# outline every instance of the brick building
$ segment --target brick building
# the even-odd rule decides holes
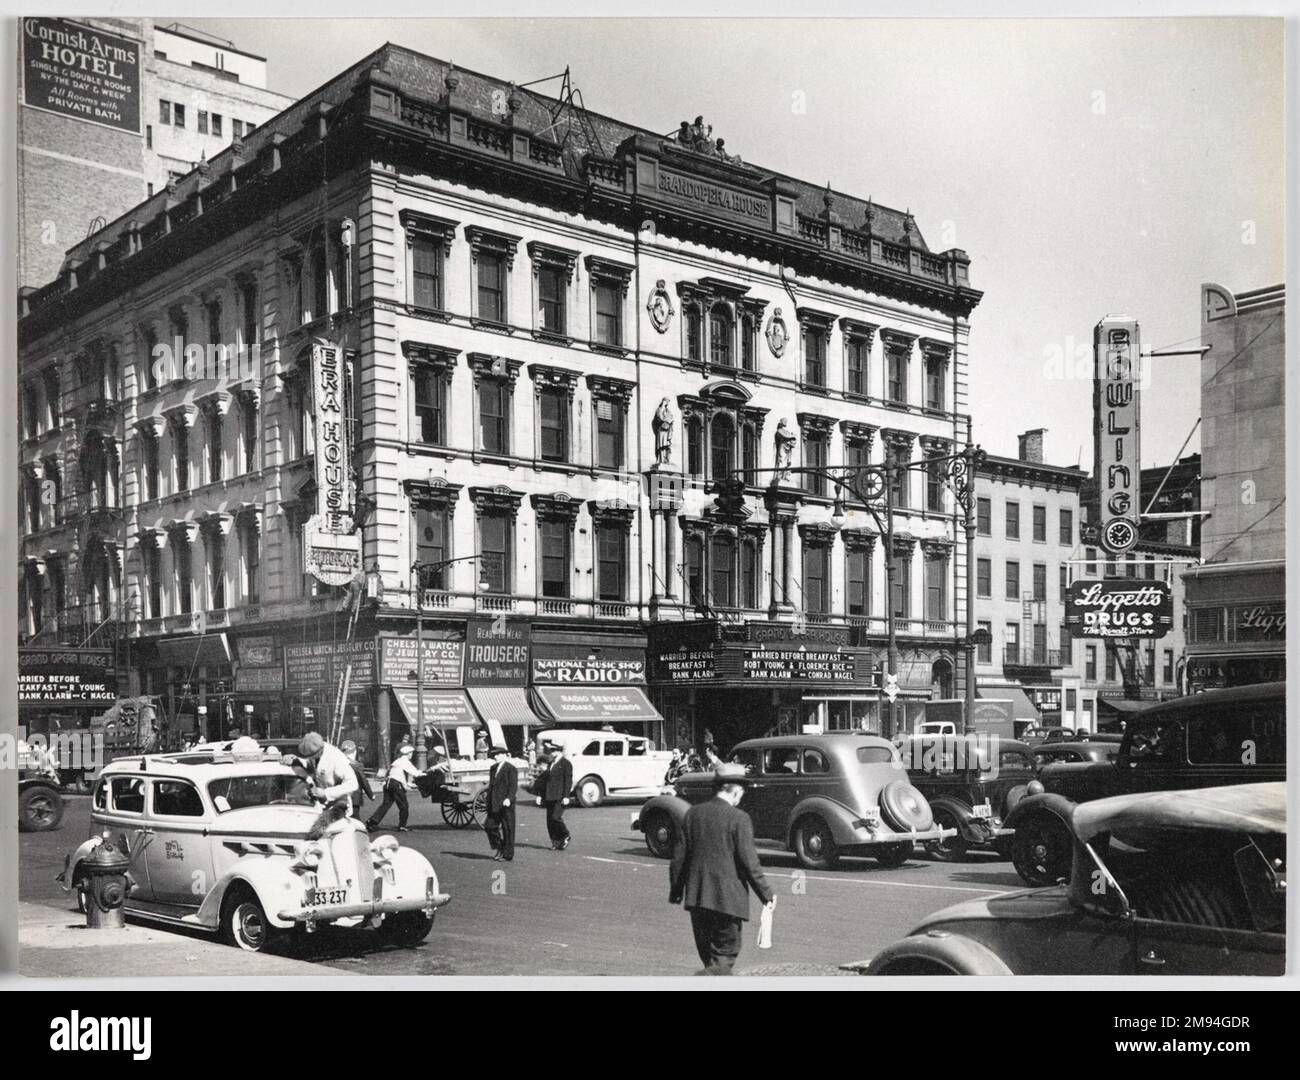
[[[18,121],[19,285],[35,287],[55,278],[74,244],[191,170],[290,104],[292,99],[267,89],[267,62],[232,45],[176,24],[157,25],[150,19],[117,17],[76,20],[34,17],[22,20]],[[50,92],[49,87],[85,72],[83,60],[123,53],[115,78],[93,99]],[[105,102],[121,104],[116,116],[100,112]]]
[[[22,636],[41,641],[120,632],[142,691],[161,696],[171,717],[240,715],[247,704],[268,735],[328,726],[357,738],[372,758],[422,717],[427,724],[499,718],[516,745],[530,723],[610,723],[684,743],[709,726],[720,742],[799,723],[878,728],[886,605],[882,545],[862,505],[833,522],[834,492],[781,467],[880,462],[887,440],[905,460],[961,449],[966,439],[966,320],[978,300],[963,251],[930,252],[912,216],[744,163],[697,123],[665,137],[395,46],[383,47],[78,245],[55,282],[27,296],[20,326],[24,488]],[[899,483],[895,544],[901,569],[895,596],[907,708],[958,685],[964,567],[950,490],[922,467]],[[741,469],[748,482],[742,509],[727,512],[705,487]],[[176,342],[203,359],[228,353],[231,367],[157,365]],[[321,411],[341,404],[341,427]]]

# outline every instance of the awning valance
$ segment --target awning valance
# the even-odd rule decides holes
[[[1003,700],[1011,701],[1012,707],[1013,720],[1030,720],[1036,722],[1041,722],[1041,716],[1023,690],[1015,687],[999,686],[977,688],[977,696],[982,699]]]
[[[535,688],[536,694],[556,724],[562,727],[567,725],[596,722],[660,722],[662,718],[652,705],[643,690],[637,686],[609,687],[573,687],[541,686]]]
[[[467,692],[475,707],[484,720],[496,720],[504,727],[511,726],[536,725],[544,722],[530,707],[526,687],[470,687]]]
[[[423,693],[423,723],[435,729],[450,728],[463,725],[478,726],[479,720],[463,690],[436,690],[426,689]],[[409,723],[414,727],[420,711],[420,694],[416,688],[394,688],[393,692],[400,708]]]

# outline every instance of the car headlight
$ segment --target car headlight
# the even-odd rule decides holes
[[[1040,794],[1045,791],[1045,787],[1039,780],[1033,780],[1028,783],[1026,787],[1026,795],[1035,795]]]
[[[385,835],[373,840],[370,846],[373,860],[377,864],[391,862],[400,846],[396,838],[391,835]]]
[[[292,864],[294,869],[315,869],[321,862],[324,856],[324,847],[318,843],[312,842],[305,846],[299,853]]]

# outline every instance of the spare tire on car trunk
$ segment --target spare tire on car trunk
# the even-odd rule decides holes
[[[928,802],[920,791],[903,779],[890,782],[881,792],[879,802],[883,818],[890,827],[899,832],[924,831],[933,827],[933,815]]]

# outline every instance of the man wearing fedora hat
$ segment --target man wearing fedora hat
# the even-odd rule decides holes
[[[682,903],[690,913],[697,951],[704,965],[704,974],[730,976],[741,948],[743,924],[749,917],[749,888],[753,889],[767,907],[776,903],[758,860],[750,816],[738,808],[749,780],[743,765],[719,764],[715,772],[715,797],[688,809],[672,857],[670,873],[670,903]]]
[[[518,775],[516,766],[510,761],[506,747],[495,744],[490,750],[494,762],[489,773],[485,827],[496,860],[512,861],[514,853]]]

